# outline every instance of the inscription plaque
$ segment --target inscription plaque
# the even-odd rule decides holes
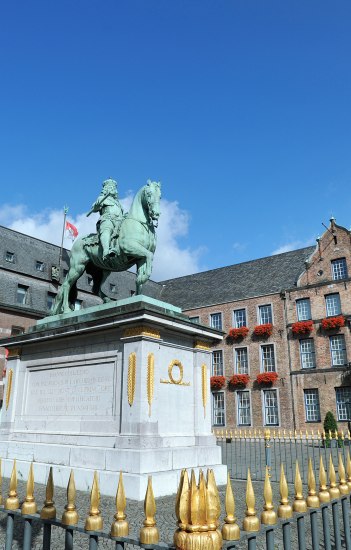
[[[114,363],[103,364],[42,370],[28,372],[27,397],[25,411],[25,415],[52,416],[64,415],[69,416],[111,416],[113,411]]]

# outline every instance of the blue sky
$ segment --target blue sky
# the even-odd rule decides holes
[[[91,229],[84,217],[99,192],[102,180],[110,176],[118,180],[120,196],[128,203],[130,196],[150,178],[163,181],[163,204],[153,278],[160,279],[227,265],[311,244],[333,214],[341,225],[351,226],[351,108],[351,5],[349,1],[320,1],[180,0],[27,1],[5,0],[0,7],[0,115],[1,186],[0,223],[57,243],[60,238],[61,208],[69,204],[69,220],[77,224],[81,234]]]

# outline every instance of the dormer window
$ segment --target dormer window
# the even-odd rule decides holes
[[[340,258],[331,261],[332,273],[333,280],[340,280],[347,279],[348,275],[347,268],[346,258]]]
[[[13,253],[9,251],[7,251],[5,255],[5,259],[7,262],[14,263],[14,253]]]

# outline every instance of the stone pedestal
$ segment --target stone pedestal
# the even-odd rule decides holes
[[[152,475],[155,496],[176,493],[181,468],[214,468],[218,485],[226,482],[226,467],[221,465],[221,453],[211,432],[210,381],[210,346],[222,339],[222,334],[212,329],[194,324],[175,307],[144,296],[139,296],[114,303],[41,320],[29,333],[0,342],[9,349],[4,401],[0,425],[0,455],[3,459],[5,475],[9,475],[13,459],[17,458],[19,477],[26,478],[31,460],[34,464],[36,482],[46,483],[49,465],[54,465],[55,485],[66,486],[70,469],[74,469],[77,489],[87,490],[91,487],[94,469],[99,471],[101,494],[115,495],[119,470],[123,471],[127,497],[139,500],[144,498],[148,475]]]

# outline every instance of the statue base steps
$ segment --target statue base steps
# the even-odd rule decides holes
[[[221,450],[211,432],[210,381],[210,346],[222,340],[222,334],[210,328],[194,324],[174,306],[141,295],[131,299],[42,320],[29,333],[0,342],[9,349],[5,393],[6,397],[0,420],[0,455],[3,459],[5,477],[10,475],[13,459],[17,460],[19,478],[26,479],[30,463],[34,462],[35,481],[46,484],[50,464],[54,466],[55,485],[66,487],[70,470],[74,470],[77,490],[90,490],[95,469],[99,474],[101,494],[115,496],[119,471],[123,471],[127,498],[144,500],[148,476],[152,474],[155,497],[176,493],[182,468],[214,468],[217,484],[226,483],[226,466],[221,465]]]

